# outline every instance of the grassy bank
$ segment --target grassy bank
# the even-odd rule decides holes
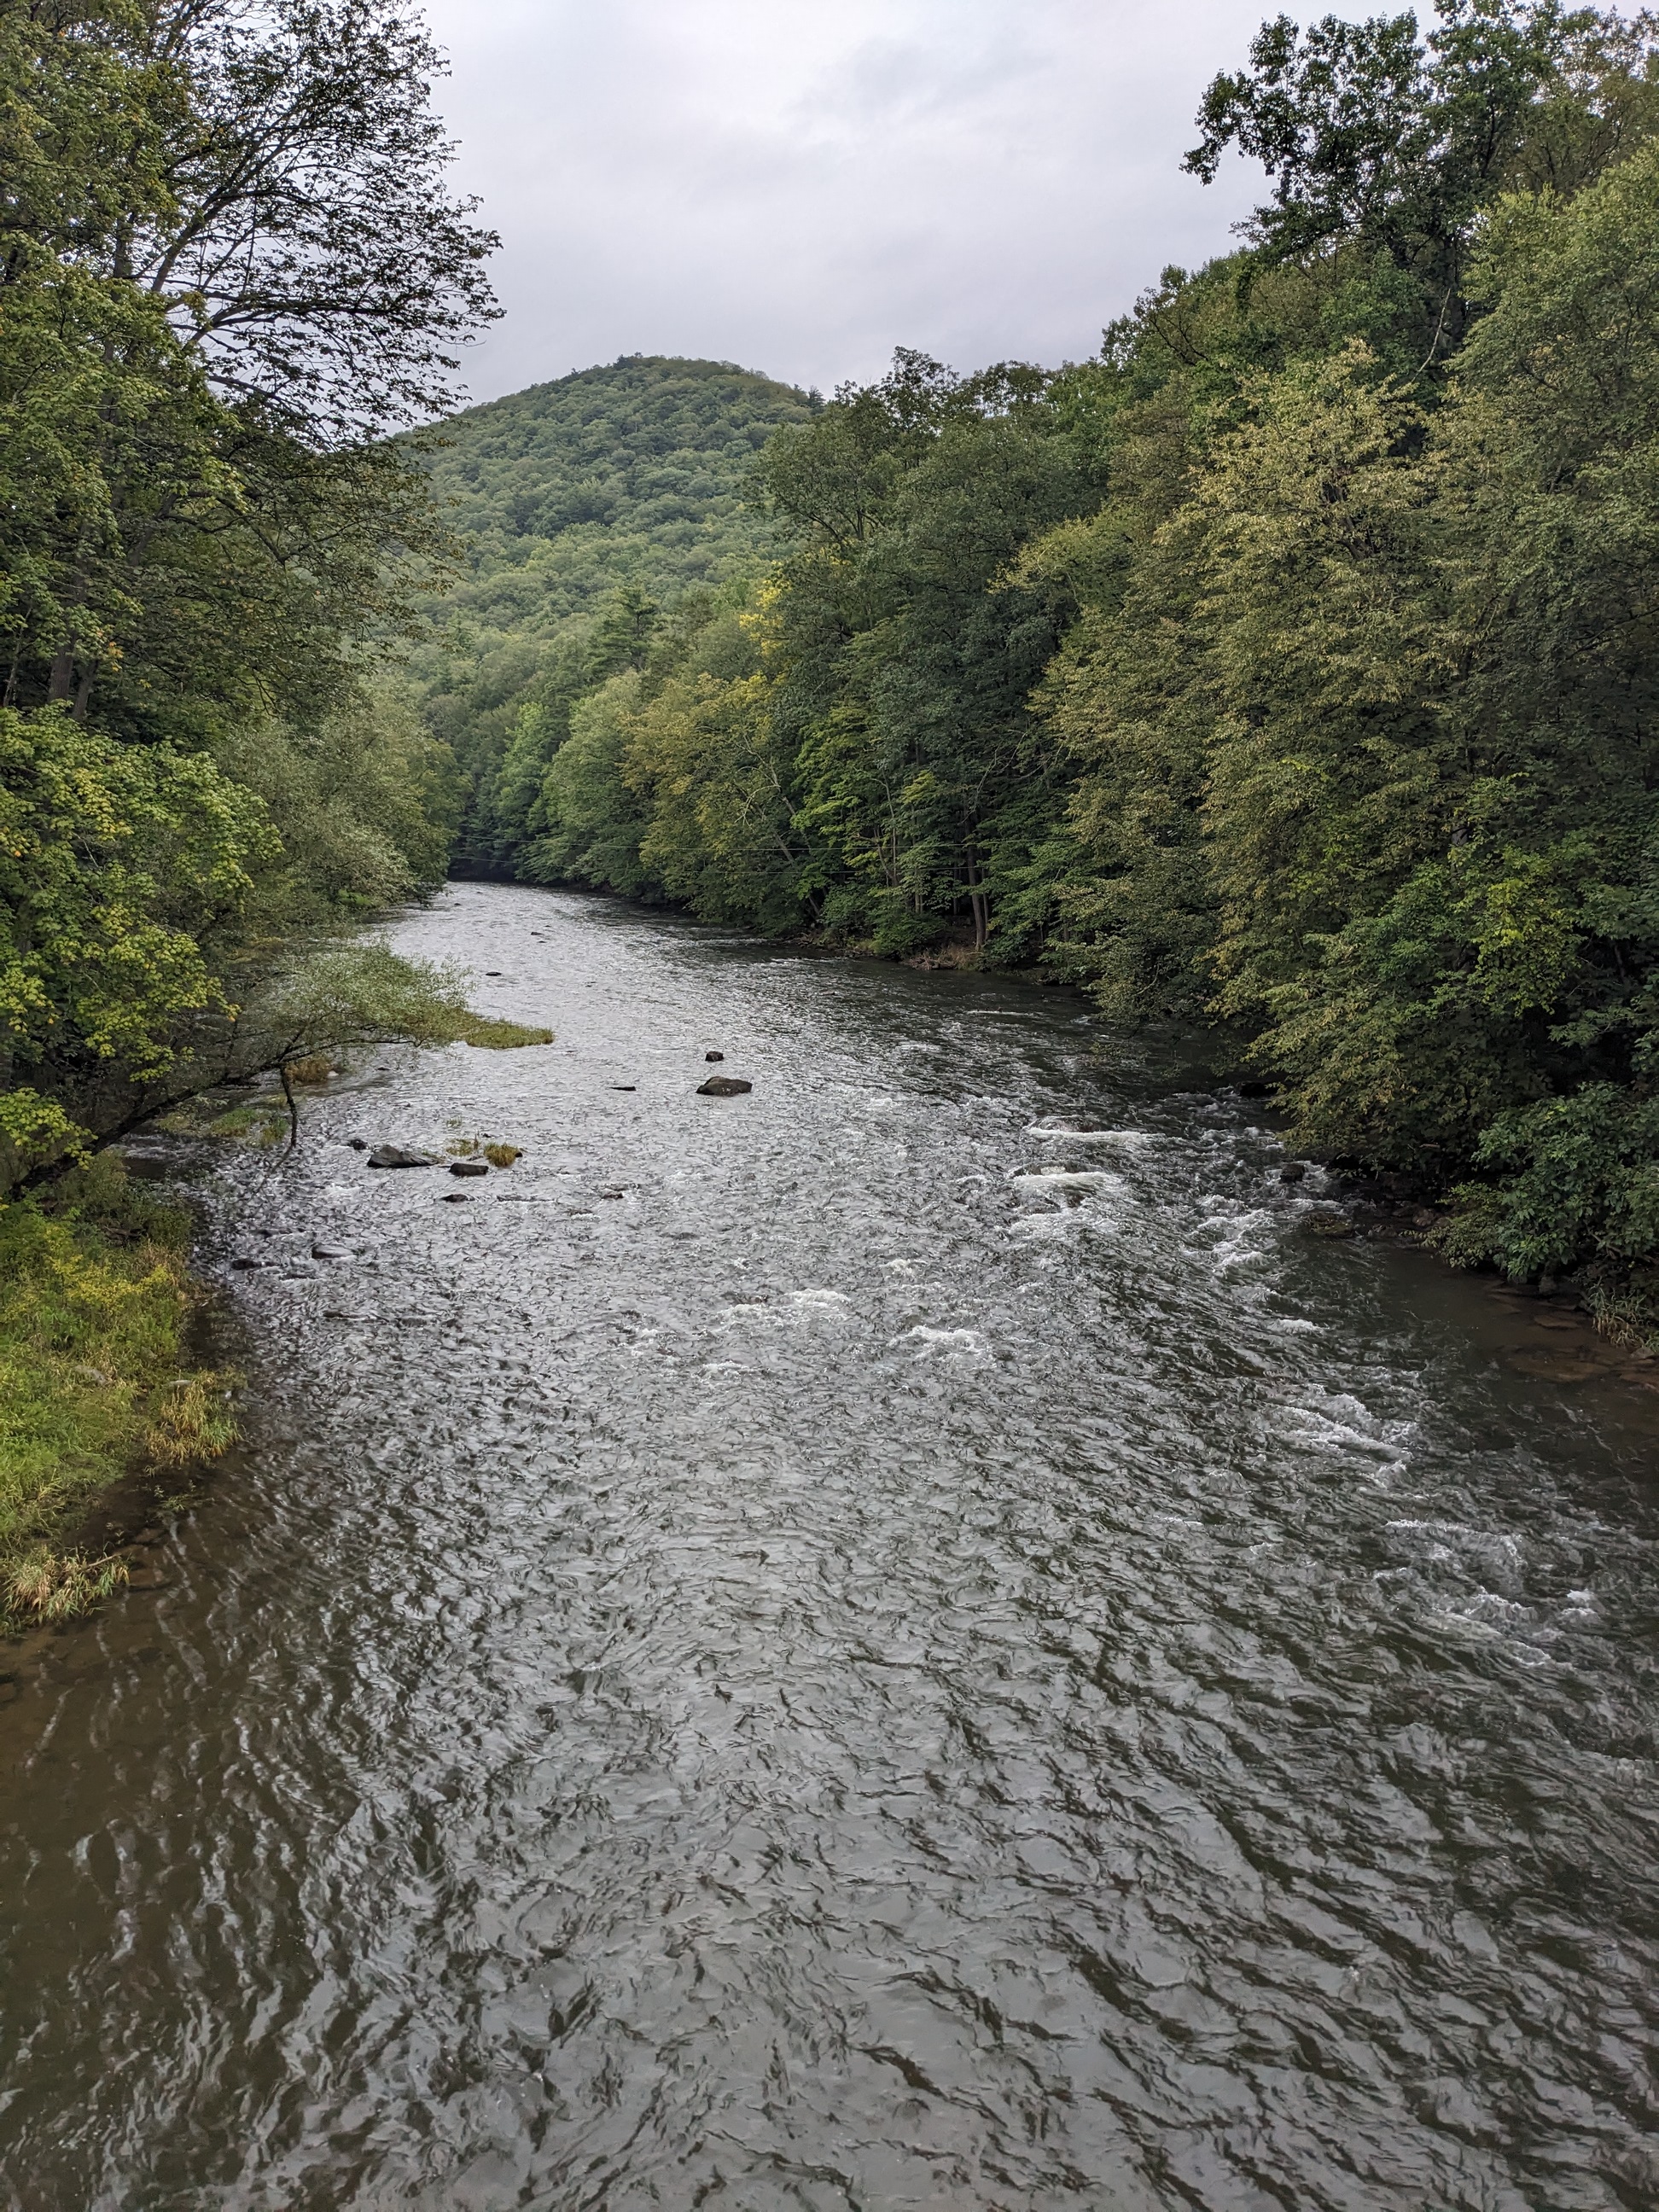
[[[126,1578],[120,1559],[90,1555],[77,1540],[101,1497],[138,1470],[179,1469],[223,1451],[234,1433],[223,1382],[191,1361],[189,1324],[203,1295],[187,1272],[190,1220],[129,1181],[118,1158],[103,1155],[61,1179],[47,1195],[0,1206],[0,1625],[13,1630],[79,1613]]]

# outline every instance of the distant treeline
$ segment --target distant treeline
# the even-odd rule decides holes
[[[502,690],[473,767],[477,853],[530,882],[602,884],[771,933],[815,931],[898,955],[952,943],[1087,984],[1115,1015],[1225,1021],[1279,1093],[1297,1142],[1405,1175],[1455,1205],[1450,1248],[1527,1275],[1577,1267],[1607,1299],[1632,1299],[1659,1254],[1659,1006],[1653,967],[1659,940],[1659,23],[1513,0],[1442,0],[1426,37],[1411,17],[1263,27],[1244,70],[1211,86],[1188,167],[1207,180],[1230,146],[1261,161],[1273,186],[1240,250],[1193,274],[1170,268],[1088,362],[1051,374],[1015,364],[961,378],[915,354],[775,432],[753,471],[780,550],[745,580],[659,601],[632,581]]]

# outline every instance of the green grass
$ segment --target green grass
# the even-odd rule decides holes
[[[207,1133],[216,1136],[244,1139],[258,1146],[270,1146],[287,1134],[288,1121],[286,1105],[280,1100],[237,1107],[216,1116],[207,1123]],[[193,1133],[196,1124],[181,1116],[176,1125]]]
[[[555,1032],[547,1029],[524,1025],[503,1019],[494,1019],[467,1011],[458,1016],[454,1028],[454,1040],[487,1049],[513,1049],[553,1042]]]
[[[235,1433],[222,1379],[191,1364],[188,1323],[201,1295],[187,1273],[188,1219],[129,1183],[118,1159],[103,1155],[61,1180],[47,1197],[0,1206],[0,1621],[13,1629],[82,1611],[126,1578],[119,1558],[88,1558],[74,1540],[101,1496],[139,1469],[177,1469],[222,1452]]]

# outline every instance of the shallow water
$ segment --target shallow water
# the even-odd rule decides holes
[[[1655,1395],[1607,1380],[1588,1395],[1516,1372],[1535,1320],[1409,1250],[1319,1239],[1320,1179],[1284,1187],[1272,1133],[1065,994],[772,951],[594,900],[465,885],[398,929],[407,948],[469,960],[483,1007],[557,1028],[545,1050],[397,1058],[312,1109],[298,1158],[238,1153],[213,1182],[210,1249],[246,1337],[248,1447],[158,1553],[163,1579],[48,1644],[0,1714],[0,2202],[19,2212],[372,2208],[1055,2208],[1594,2212],[1659,2203],[1650,2091],[1656,2019]],[[349,1136],[428,1145],[489,1134],[526,1151],[485,1182],[368,1170]],[[709,1048],[753,1095],[697,1098]]]

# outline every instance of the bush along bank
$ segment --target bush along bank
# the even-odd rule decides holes
[[[191,1340],[204,1294],[188,1272],[191,1220],[129,1180],[118,1159],[103,1153],[50,1188],[0,1208],[0,1621],[9,1631],[66,1619],[109,1595],[127,1579],[119,1550],[86,1549],[78,1539],[92,1512],[131,1478],[145,1478],[157,1492],[177,1488],[194,1469],[222,1455],[235,1437],[230,1377],[197,1364]]]
[[[444,405],[461,339],[494,312],[483,267],[493,241],[447,188],[448,140],[428,101],[440,58],[405,0],[322,9],[289,0],[250,10],[236,0],[92,1],[0,11],[0,1613],[8,1622],[61,1619],[118,1584],[122,1564],[80,1541],[115,1486],[137,1469],[183,1470],[223,1450],[233,1429],[224,1382],[193,1364],[187,1224],[126,1185],[100,1146],[214,1085],[380,1040],[443,1041],[476,1029],[458,981],[356,939],[363,921],[442,882],[459,810],[459,769],[409,707],[386,666],[419,630],[418,596],[450,572],[455,550],[418,465],[388,434]]]
[[[199,1364],[192,1341],[209,1293],[191,1272],[191,1217],[130,1177],[118,1153],[105,1149],[0,1206],[0,1632],[60,1622],[87,1611],[125,1584],[129,1571],[119,1543],[88,1544],[88,1528],[148,1515],[157,1498],[184,1490],[236,1439],[235,1376]],[[300,1091],[321,1087],[333,1070],[330,1060],[319,1055],[278,1063],[281,1085],[228,1105],[235,1093],[199,1091],[156,1121],[173,1133],[276,1148],[298,1140]],[[474,1014],[459,1001],[458,984],[437,993],[428,981],[417,996],[427,1018],[423,1031],[406,1000],[395,1023],[345,1024],[355,1042],[459,1042],[506,1051],[550,1042],[552,1031]],[[383,953],[373,945],[340,955],[354,976]],[[389,971],[401,982],[419,968],[398,961]],[[493,1146],[487,1157],[504,1165],[515,1153]]]

